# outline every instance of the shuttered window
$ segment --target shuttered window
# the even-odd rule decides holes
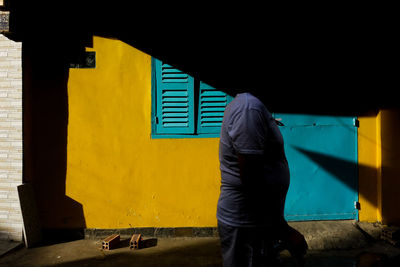
[[[157,60],[156,63],[156,92],[157,96],[156,115],[156,125],[157,133],[162,134],[193,134],[195,126],[194,121],[194,93],[193,89],[194,85],[192,77],[169,65]]]
[[[227,105],[232,99],[229,95],[200,81],[196,82],[194,78],[178,69],[159,60],[153,58],[152,69],[153,67],[152,94],[152,112],[153,116],[152,123],[152,137],[156,138],[161,137],[173,138],[190,137],[218,137],[223,117],[224,111]]]

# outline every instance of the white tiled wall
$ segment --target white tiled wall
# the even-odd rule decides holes
[[[15,42],[0,34],[0,239],[14,240],[18,241],[22,241],[22,222],[17,191],[16,187],[22,183],[22,88],[21,43]]]

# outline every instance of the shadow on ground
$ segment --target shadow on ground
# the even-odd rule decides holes
[[[219,248],[215,242],[206,242],[206,243],[185,247],[174,248],[170,250],[161,253],[137,254],[127,251],[122,252],[102,257],[98,257],[58,264],[53,266],[145,266],[189,266],[193,267],[198,266],[222,266],[222,260],[218,252]],[[400,258],[389,258],[383,253],[348,251],[314,251],[307,255],[306,260],[306,266],[313,267],[350,267],[357,266],[361,267],[378,266],[398,266]],[[282,266],[299,266],[286,250],[282,254]]]
[[[101,251],[102,255],[91,258],[58,264],[56,266],[193,266],[222,266],[222,262],[219,251],[219,240],[213,239],[209,239],[198,242],[182,245],[171,244],[169,248],[167,243],[158,248],[150,249],[129,250],[125,248],[121,248],[120,251]]]
[[[122,266],[187,266],[191,267],[202,266],[222,266],[220,251],[219,238],[161,238],[156,246],[144,249],[134,250],[129,250],[127,240],[121,240],[121,245],[116,249],[109,251],[100,250],[101,242],[97,240],[81,240],[65,243],[29,249],[23,248],[0,258],[0,266]],[[399,251],[386,243],[377,241],[364,248],[340,250],[310,250],[306,258],[306,266],[313,267],[338,266],[342,267],[353,266],[399,266]],[[283,266],[298,266],[294,260],[286,250],[281,253]]]

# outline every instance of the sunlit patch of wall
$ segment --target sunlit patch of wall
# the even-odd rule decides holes
[[[374,112],[365,116],[359,117],[358,140],[358,157],[359,171],[358,169],[359,177],[359,200],[360,204],[359,217],[360,221],[364,221],[373,222],[377,221],[378,211],[377,212],[378,204],[378,190],[377,186],[378,180],[378,173],[379,165],[378,158],[380,151],[380,147],[378,135],[379,127],[377,123],[377,118],[378,114]]]

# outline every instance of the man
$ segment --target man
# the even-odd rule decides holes
[[[276,122],[261,100],[252,93],[239,93],[232,102],[226,108],[221,130],[219,154],[221,174],[221,191],[217,209],[218,226],[221,242],[224,267],[243,266],[279,266],[279,245],[284,245],[296,258],[302,258],[306,251],[307,245],[302,235],[287,224],[283,215],[285,200],[290,180],[288,164],[285,156],[283,139]]]

